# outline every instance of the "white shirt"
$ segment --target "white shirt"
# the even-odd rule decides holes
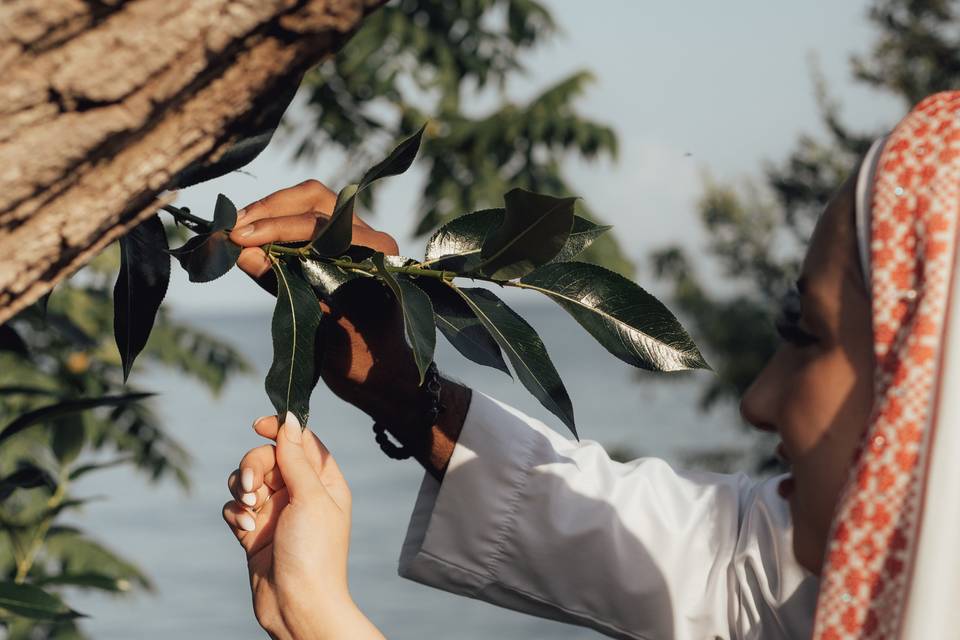
[[[797,564],[792,551],[789,505],[777,493],[778,477],[755,484],[744,475],[678,472],[659,459],[645,458],[623,464],[611,460],[597,442],[568,440],[533,418],[476,391],[442,483],[425,476],[401,553],[399,574],[424,584],[512,609],[591,628],[613,637],[649,640],[797,639],[810,637],[817,591],[817,579]]]

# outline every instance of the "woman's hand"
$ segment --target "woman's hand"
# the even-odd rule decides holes
[[[278,428],[277,417],[260,418],[254,426],[258,433],[276,441],[276,446],[264,445],[248,452],[228,480],[228,486],[235,499],[224,505],[223,516],[246,553],[255,613],[260,625],[274,638],[288,640],[308,638],[383,638],[354,604],[348,589],[347,574],[351,503],[350,491],[333,457],[320,440],[308,429],[301,429],[295,416],[288,413],[284,425]]]

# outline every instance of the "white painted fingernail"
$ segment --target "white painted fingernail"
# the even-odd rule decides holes
[[[241,484],[244,491],[248,493],[253,491],[254,475],[253,470],[249,468],[244,468],[241,473]]]
[[[255,232],[256,228],[254,224],[250,224],[240,228],[239,235],[241,237],[247,237]]]
[[[256,526],[255,520],[248,514],[244,513],[238,516],[237,520],[239,527],[245,531],[251,532],[255,530]]]
[[[288,411],[285,418],[284,427],[287,439],[292,442],[297,444],[301,444],[301,435],[302,429],[299,420],[293,413]]]
[[[252,507],[257,503],[257,498],[256,494],[252,493],[243,493],[241,500],[245,505]]]
[[[258,418],[253,422],[253,427],[255,431],[259,425],[264,421],[268,419],[274,417],[272,416],[263,416]]]

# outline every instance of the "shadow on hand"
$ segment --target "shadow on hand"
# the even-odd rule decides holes
[[[359,407],[376,419],[383,417],[380,413],[392,405],[391,400],[416,393],[419,376],[412,354],[404,339],[403,317],[399,307],[388,288],[373,278],[361,277],[341,285],[334,293],[321,323],[321,347],[318,351],[320,374],[326,384],[339,397]]]

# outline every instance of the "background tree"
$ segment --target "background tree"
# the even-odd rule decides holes
[[[309,72],[303,83],[310,124],[290,133],[298,140],[297,157],[305,159],[332,148],[349,152],[351,165],[356,166],[356,156],[379,157],[400,135],[411,133],[429,119],[430,124],[418,164],[426,168],[415,231],[422,236],[454,217],[475,210],[502,206],[502,194],[515,187],[561,196],[573,195],[561,169],[564,158],[573,155],[591,159],[617,156],[617,136],[610,127],[579,114],[574,103],[593,79],[588,70],[578,70],[541,91],[523,105],[509,101],[504,92],[508,82],[524,76],[523,56],[559,31],[546,5],[536,0],[473,0],[453,3],[442,0],[396,0],[368,18],[358,32],[337,55]],[[590,246],[583,257],[630,276],[634,268],[610,233]],[[599,218],[580,201],[577,213],[600,223]],[[478,110],[476,104],[490,105]]]
[[[150,586],[148,576],[76,527],[64,526],[59,518],[90,500],[73,494],[75,482],[93,471],[128,463],[155,480],[173,479],[186,487],[189,458],[185,450],[167,435],[142,391],[124,384],[125,373],[114,340],[113,289],[120,260],[116,248],[100,251],[163,205],[161,193],[218,176],[248,163],[266,145],[307,68],[337,48],[378,0],[312,0],[291,4],[285,1],[192,3],[188,1],[80,2],[72,0],[20,0],[0,6],[0,156],[6,169],[0,173],[0,323],[0,626],[9,638],[82,638],[75,613],[58,595],[64,587],[121,592]],[[247,365],[231,347],[161,312],[141,361],[182,371],[216,393],[230,376],[247,371]],[[89,262],[86,268],[51,297],[28,307],[56,283]]]
[[[651,255],[656,273],[672,285],[674,306],[689,322],[692,332],[719,374],[705,389],[701,401],[705,410],[721,401],[737,401],[775,348],[778,340],[773,329],[773,317],[790,282],[796,277],[810,231],[825,205],[881,131],[863,131],[846,126],[839,114],[839,105],[830,98],[822,81],[816,80],[817,97],[829,136],[823,140],[804,134],[786,160],[765,167],[762,187],[708,183],[699,205],[700,218],[710,238],[706,253],[724,278],[722,295],[703,281],[684,249],[670,246]],[[960,35],[956,28],[958,4],[955,0],[876,0],[867,14],[878,33],[869,54],[853,56],[851,64],[854,80],[902,99],[905,111],[928,94],[960,86]]]

